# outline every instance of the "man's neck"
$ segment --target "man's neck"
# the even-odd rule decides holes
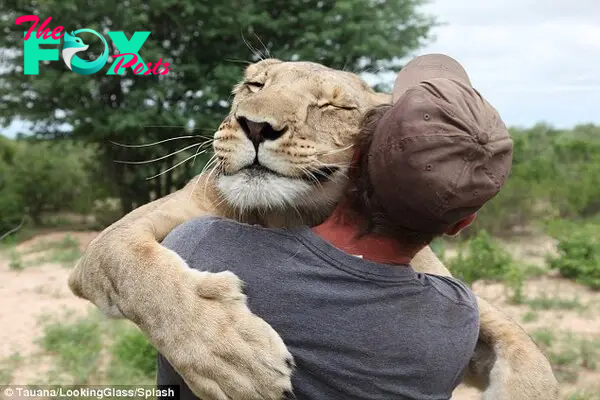
[[[412,249],[408,249],[396,240],[371,234],[366,235],[358,238],[360,228],[356,222],[343,215],[342,208],[338,207],[330,217],[321,224],[313,228],[313,232],[339,249],[347,253],[361,257],[366,260],[379,263],[388,264],[408,264],[417,252]]]

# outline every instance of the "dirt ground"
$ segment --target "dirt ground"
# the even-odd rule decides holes
[[[0,344],[0,360],[5,359],[18,352],[23,358],[32,354],[38,349],[33,339],[43,334],[37,320],[47,315],[60,315],[67,309],[82,313],[92,307],[89,303],[73,296],[66,285],[69,269],[58,263],[47,263],[18,270],[9,268],[10,261],[6,251],[0,254],[0,297],[2,301],[2,311],[0,315]],[[553,308],[532,310],[531,305],[512,305],[507,303],[505,288],[501,283],[476,282],[474,286],[475,292],[503,309],[508,315],[518,322],[530,333],[544,328],[556,333],[570,333],[582,338],[600,340],[600,293],[595,293],[584,287],[552,275],[544,275],[527,282],[525,292],[528,297],[546,296],[546,298],[574,301],[581,306],[576,309]],[[552,242],[546,239],[531,239],[515,244],[507,244],[514,256],[538,264],[543,262],[545,254],[553,251]],[[592,370],[581,370],[576,382],[563,385],[562,390],[564,399],[577,390],[586,389],[593,393],[600,393],[600,372]],[[61,232],[42,235],[19,245],[17,251],[26,251],[42,241],[61,240],[67,233],[77,240],[82,251],[96,233],[92,232]],[[482,398],[478,391],[460,386],[455,392],[453,400],[474,400]],[[22,368],[15,370],[12,383],[27,384],[32,372]]]

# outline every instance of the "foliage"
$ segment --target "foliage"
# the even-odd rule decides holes
[[[551,297],[544,293],[540,296],[528,299],[526,302],[533,310],[548,310],[553,309],[572,310],[577,309],[581,310],[585,309],[578,297],[574,297],[569,299],[556,296],[557,297]]]
[[[161,197],[188,181],[194,171],[188,162],[179,174],[165,173],[162,179],[144,180],[175,165],[179,159],[169,158],[147,165],[114,164],[114,160],[138,161],[157,158],[177,150],[181,141],[171,141],[156,146],[133,149],[113,146],[109,141],[124,143],[149,143],[185,134],[184,128],[191,121],[209,136],[228,111],[231,87],[240,79],[246,61],[255,61],[268,54],[283,60],[317,61],[334,68],[356,71],[388,71],[399,69],[398,60],[426,42],[433,20],[416,9],[423,0],[400,0],[389,2],[366,0],[269,0],[251,1],[239,0],[217,1],[155,1],[95,2],[92,7],[84,0],[64,1],[5,0],[0,18],[4,33],[0,37],[0,47],[7,62],[0,77],[3,93],[0,104],[0,125],[17,118],[35,122],[37,134],[47,137],[69,136],[99,145],[106,182],[114,182],[114,188],[126,212],[156,197]],[[49,27],[63,26],[70,31],[85,27],[99,32],[122,31],[131,36],[136,31],[151,31],[150,36],[139,51],[145,62],[169,62],[172,68],[167,75],[133,76],[131,68],[122,75],[105,75],[113,61],[111,56],[106,67],[94,75],[84,76],[69,71],[62,62],[44,62],[38,75],[23,75],[23,37],[30,24],[19,26],[14,23],[17,16],[37,14],[43,20],[52,15]],[[90,34],[81,34],[90,50],[78,56],[89,60],[100,51],[100,40]],[[65,131],[65,125],[73,128]]]
[[[86,166],[88,155],[83,147],[69,141],[45,141],[37,142],[21,140],[13,143],[13,152],[12,163],[0,164],[0,169],[2,173],[2,196],[0,196],[0,207],[2,207],[2,218],[0,224],[0,229],[4,232],[18,225],[25,215],[30,216],[35,223],[40,224],[43,212],[54,212],[62,210],[77,211],[86,211],[91,198],[96,193],[92,186]]]
[[[13,377],[15,371],[20,365],[23,360],[19,352],[15,352],[7,358],[0,361],[0,385],[8,385],[12,383]]]
[[[10,256],[11,261],[9,267],[15,270],[20,270],[30,266],[36,266],[47,263],[55,263],[64,265],[70,267],[81,257],[81,253],[78,241],[70,235],[66,234],[62,240],[42,241],[38,242],[26,250],[19,251],[15,248],[10,248]],[[27,256],[28,260],[24,261],[22,256]]]
[[[539,220],[549,220],[559,217],[566,218],[589,217],[600,212],[600,127],[589,125],[576,126],[573,130],[556,130],[544,124],[539,124],[529,129],[511,129],[514,142],[513,166],[507,182],[498,195],[482,208],[474,224],[474,228],[466,232],[472,234],[482,228],[494,235],[511,233],[514,228],[523,228]]]
[[[1,212],[0,216],[0,235],[18,226],[22,220],[25,213],[21,198],[14,188],[15,184],[15,178],[12,174],[10,168],[14,161],[16,144],[12,141],[0,136],[0,208]]]
[[[107,227],[118,220],[123,216],[123,213],[118,201],[114,201],[114,199],[95,200],[92,210],[92,212],[94,219],[94,223],[96,228],[101,230]]]
[[[498,244],[494,242],[486,231],[482,230],[473,237],[464,243],[460,243],[457,257],[451,259],[448,264],[449,268],[453,275],[469,284],[479,279],[486,279],[495,280],[503,278],[508,270],[512,262],[512,258],[508,252],[501,248]]]
[[[457,256],[448,260],[447,265],[453,275],[457,278],[469,284],[481,279],[496,280],[504,280],[508,289],[508,294],[510,301],[517,304],[521,304],[524,300],[523,286],[526,278],[526,274],[523,267],[514,262],[510,254],[491,238],[485,230],[481,230],[467,240],[459,244],[458,252]]]
[[[23,270],[24,268],[23,261],[21,255],[16,251],[14,250],[10,252],[10,257],[9,268],[12,270],[17,270],[15,271]]]
[[[595,289],[600,289],[600,224],[596,221],[583,222],[579,221],[571,222],[561,221],[562,223],[554,225],[550,230],[559,241],[558,246],[559,255],[555,257],[550,257],[549,262],[551,267],[556,269],[565,277]],[[560,230],[556,227],[560,225]]]
[[[570,333],[558,332],[550,330],[546,328],[542,328],[531,333],[532,338],[547,356],[552,365],[553,370],[560,384],[561,383],[574,383],[578,380],[579,374],[583,371],[596,371],[600,358],[600,342],[596,340],[590,340],[585,338],[577,337]]]
[[[157,351],[139,331],[134,329],[129,329],[117,338],[111,349],[112,356],[121,363],[125,368],[138,371],[148,376],[151,376],[156,373]]]
[[[130,385],[134,383],[141,386],[155,384],[156,368],[156,352],[136,327],[127,321],[106,319],[97,310],[83,316],[72,313],[55,317],[46,317],[43,321],[44,335],[38,339],[42,348],[53,357],[54,364],[45,379],[52,383],[68,380],[75,384]]]
[[[72,314],[68,319],[58,320],[55,319],[47,321],[44,327],[44,334],[40,341],[41,347],[58,358],[58,366],[60,370],[72,374],[73,384],[86,384],[96,371],[102,348],[102,333],[100,329],[100,322],[97,318],[91,319],[76,318]]]

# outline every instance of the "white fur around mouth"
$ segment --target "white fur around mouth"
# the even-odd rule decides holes
[[[340,177],[335,177],[321,185],[316,185],[301,179],[295,179],[269,173],[257,173],[248,170],[244,170],[232,175],[220,175],[217,181],[217,187],[224,197],[227,203],[239,210],[260,210],[285,209],[290,207],[317,208],[327,206],[338,199],[346,183],[342,173]]]

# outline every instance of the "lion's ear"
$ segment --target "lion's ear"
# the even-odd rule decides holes
[[[265,69],[269,66],[282,63],[283,61],[273,58],[268,58],[270,59],[265,59],[255,63],[249,65],[246,69],[246,75],[249,76],[254,76]]]
[[[392,100],[392,98],[391,94],[387,93],[373,93],[371,97],[373,104],[373,106],[378,106],[384,104],[391,104]]]

